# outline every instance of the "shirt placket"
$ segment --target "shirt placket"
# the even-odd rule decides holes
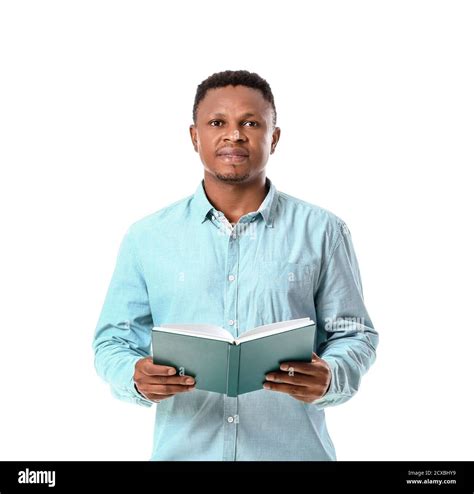
[[[239,324],[237,312],[239,274],[239,241],[238,228],[231,225],[222,213],[218,213],[217,218],[228,235],[227,246],[226,277],[224,304],[224,326],[235,337],[239,335]],[[223,420],[224,436],[223,461],[234,461],[236,458],[236,448],[239,419],[238,412],[238,398],[234,398],[224,395],[224,408],[222,420]]]

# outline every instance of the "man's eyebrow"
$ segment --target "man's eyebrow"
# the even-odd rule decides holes
[[[261,118],[260,115],[257,115],[251,112],[246,112],[239,117],[242,119],[243,119],[251,117],[256,117]],[[225,118],[227,115],[220,112],[215,112],[217,113],[212,113],[211,112],[210,117]]]

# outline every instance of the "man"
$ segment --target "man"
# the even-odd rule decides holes
[[[378,337],[364,305],[360,275],[348,228],[342,220],[328,211],[278,191],[264,173],[268,159],[275,150],[280,137],[273,95],[267,82],[256,74],[245,71],[225,71],[211,76],[198,86],[190,129],[192,143],[204,166],[204,179],[193,194],[133,224],[123,239],[114,272],[96,331],[94,342],[96,368],[118,398],[146,406],[157,403],[153,455],[153,460],[335,460],[335,451],[325,425],[324,407],[345,403],[358,390],[361,377],[374,361]],[[196,389],[192,376],[179,375],[174,368],[153,364],[150,354],[151,327],[165,323],[207,323],[222,326],[236,336],[255,326],[308,316],[318,324],[312,363],[288,362],[269,374],[261,389],[235,398]]]

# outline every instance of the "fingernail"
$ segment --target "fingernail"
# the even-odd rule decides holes
[[[176,373],[176,370],[173,368],[172,368],[168,370],[168,375],[172,375]]]
[[[270,385],[266,383],[264,385],[263,383],[263,388],[266,389],[271,389]]]
[[[191,378],[187,378],[185,381],[186,384],[194,384],[194,380]]]
[[[267,374],[266,379],[270,381],[274,381],[274,376],[272,375],[268,375]]]
[[[282,364],[280,367],[280,369],[285,371],[288,370],[289,366],[286,364]]]

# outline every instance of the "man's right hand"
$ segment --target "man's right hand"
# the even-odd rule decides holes
[[[192,391],[195,387],[195,381],[193,377],[184,375],[176,375],[176,369],[168,366],[153,364],[152,357],[147,357],[137,361],[133,378],[136,386],[140,393],[150,400],[157,402],[173,396],[178,393]]]

